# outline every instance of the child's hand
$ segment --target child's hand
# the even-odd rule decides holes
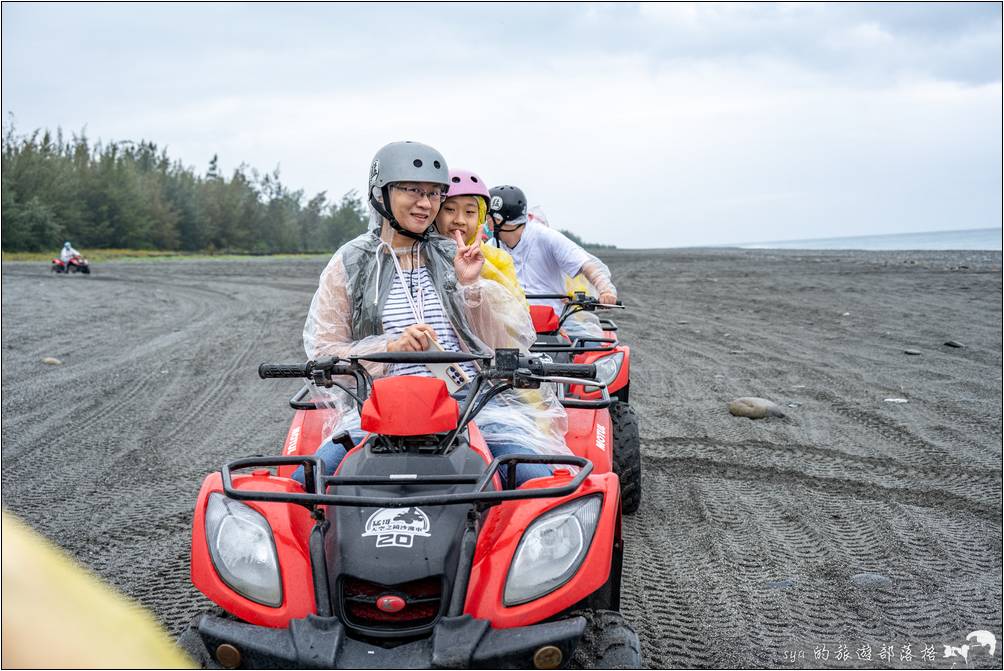
[[[460,230],[454,230],[454,238],[457,244],[457,253],[454,259],[454,268],[459,283],[463,285],[471,284],[477,280],[484,263],[484,258],[477,235],[471,245],[465,245]]]

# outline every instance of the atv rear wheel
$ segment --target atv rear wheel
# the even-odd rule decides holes
[[[572,615],[584,617],[587,621],[587,625],[579,644],[568,661],[568,669],[636,669],[641,668],[640,642],[636,633],[619,612],[602,610],[585,610],[572,613]]]
[[[631,514],[637,511],[640,505],[642,493],[640,439],[637,416],[631,406],[619,401],[609,406],[614,435],[613,468],[620,480],[622,514]]]

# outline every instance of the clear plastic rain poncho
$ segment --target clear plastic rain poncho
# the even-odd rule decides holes
[[[470,285],[459,285],[452,266],[457,244],[433,231],[426,241],[394,249],[392,231],[372,209],[370,231],[341,246],[321,273],[319,285],[310,306],[303,333],[305,351],[310,360],[330,356],[344,357],[387,351],[389,343],[399,336],[383,333],[383,308],[400,269],[405,271],[424,266],[433,283],[445,315],[455,331],[462,350],[490,356],[494,348],[515,347],[526,353],[536,337],[525,303],[518,300],[504,286],[483,276]],[[569,454],[564,438],[567,427],[567,415],[555,396],[553,385],[542,385],[541,390],[513,390],[501,393],[473,419],[488,443],[499,442],[514,443],[540,454]],[[326,436],[359,429],[358,409],[350,397],[338,389],[312,388],[315,400],[334,410],[325,424]],[[390,365],[364,362],[374,378],[389,374]]]
[[[589,257],[589,261],[583,264],[582,269],[574,278],[563,274],[565,290],[569,296],[573,296],[575,292],[580,291],[589,296],[598,298],[602,292],[608,291],[616,294],[616,289],[612,282],[609,268],[599,259],[594,255],[583,250]],[[579,333],[586,333],[594,337],[603,337],[603,331],[596,313],[581,310],[574,313],[566,322],[575,322],[569,325],[569,330]],[[550,227],[546,215],[539,205],[531,208],[528,213],[528,220]],[[601,285],[599,287],[590,281],[590,277]]]

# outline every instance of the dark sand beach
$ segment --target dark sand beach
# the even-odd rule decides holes
[[[641,418],[645,493],[639,513],[625,519],[624,612],[640,634],[644,663],[650,667],[1000,668],[1003,649],[972,648],[967,660],[944,657],[944,645],[961,646],[970,631],[987,630],[1002,639],[1002,252],[866,252],[722,249],[605,252],[628,310],[616,316],[622,340],[633,347],[632,403]],[[207,603],[188,579],[192,507],[203,477],[229,459],[276,452],[292,414],[286,403],[298,382],[258,380],[255,369],[261,361],[302,360],[300,331],[324,259],[122,262],[96,266],[91,277],[51,276],[45,263],[2,264],[2,504],[120,590],[149,608],[176,635]],[[755,420],[730,416],[726,403],[740,396],[760,396],[780,404],[787,417]],[[43,365],[42,357],[57,357],[63,365]]]

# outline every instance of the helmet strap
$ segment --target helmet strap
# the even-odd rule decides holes
[[[389,209],[384,203],[389,205],[390,201],[389,185],[385,185],[380,189],[383,197],[383,203],[374,197],[371,188],[370,195],[370,202],[378,213],[387,220],[391,227],[398,233],[414,240],[423,242],[427,241],[429,229],[432,227],[432,223],[422,234],[415,233],[406,229],[399,224]]]

